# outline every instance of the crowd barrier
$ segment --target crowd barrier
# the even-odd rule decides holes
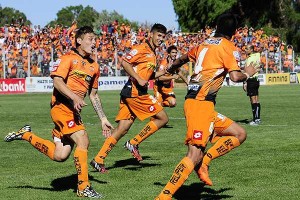
[[[51,92],[53,91],[53,80],[49,77],[26,77],[28,78],[12,79],[0,79],[0,94],[13,94],[28,93]],[[258,77],[261,85],[268,85],[289,84],[294,84],[299,83],[300,78],[300,74],[292,72],[292,73],[259,74]],[[99,89],[100,91],[111,90],[121,90],[129,78],[125,76],[121,76],[119,77],[100,77],[98,83]],[[235,83],[225,78],[223,85],[226,86],[242,86],[242,83]],[[153,81],[149,81],[149,89],[153,89]]]

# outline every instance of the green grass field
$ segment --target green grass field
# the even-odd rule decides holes
[[[249,100],[240,87],[223,87],[219,93],[217,100],[216,110],[238,122],[248,131],[248,137],[243,145],[226,155],[213,161],[210,170],[210,175],[214,183],[213,187],[204,186],[193,173],[173,198],[178,200],[221,199],[256,199],[271,200],[300,199],[300,136],[299,132],[300,106],[299,85],[289,85],[287,86],[261,86],[260,93],[260,100],[262,107],[262,125],[254,127],[247,125],[246,120],[250,121],[252,116]],[[137,120],[129,132],[117,145],[106,159],[106,165],[110,171],[106,174],[99,174],[90,168],[89,173],[91,182],[96,191],[103,193],[108,200],[151,200],[159,193],[170,177],[175,166],[180,161],[187,151],[186,147],[183,143],[186,128],[183,113],[183,106],[185,89],[175,89],[178,105],[175,109],[166,109],[170,119],[169,124],[170,128],[163,128],[157,132],[140,145],[140,151],[144,159],[142,163],[137,163],[123,147],[124,142],[140,131],[147,121],[141,122]],[[14,141],[8,144],[1,139],[0,144],[1,150],[0,161],[0,199],[27,200],[45,200],[78,199],[75,194],[77,177],[72,156],[64,163],[55,163],[37,151],[27,141]],[[17,130],[25,124],[30,124],[36,134],[46,139],[51,139],[51,130],[53,126],[50,116],[49,109],[50,94],[0,95],[0,137],[3,138],[8,132]],[[97,117],[90,103],[83,111],[82,117],[86,125],[90,138],[89,161],[97,153],[104,140]],[[108,118],[112,123],[118,110],[119,91],[103,92],[99,91]]]

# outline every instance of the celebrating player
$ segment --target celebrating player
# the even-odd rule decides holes
[[[245,68],[245,73],[242,73],[237,63],[239,56],[237,49],[230,40],[236,29],[237,25],[237,20],[232,14],[223,14],[218,20],[215,36],[208,39],[200,45],[192,49],[186,54],[175,61],[168,71],[172,72],[185,63],[191,61],[195,63],[195,67],[188,86],[188,90],[184,106],[187,128],[185,143],[188,147],[187,155],[182,159],[176,167],[171,178],[156,199],[159,200],[171,200],[173,195],[182,185],[194,169],[202,160],[207,143],[213,133],[222,136],[213,147],[219,156],[223,155],[244,142],[246,138],[246,131],[235,122],[225,116],[220,114],[214,110],[216,96],[218,91],[221,87],[225,77],[228,72],[232,81],[237,82],[245,81],[257,71],[255,67],[251,65]]]
[[[96,112],[102,124],[103,135],[109,137],[111,125],[104,114],[100,99],[97,94],[98,88],[98,79],[100,74],[98,64],[90,57],[95,46],[95,37],[92,27],[84,26],[77,31],[75,36],[76,48],[63,56],[56,63],[51,74],[53,81],[54,88],[51,103],[51,116],[55,126],[52,132],[53,142],[40,138],[31,132],[31,128],[28,124],[22,128],[17,132],[12,132],[5,137],[5,141],[8,142],[15,140],[26,140],[33,146],[52,160],[62,162],[66,160],[69,156],[75,143],[74,161],[78,176],[78,183],[77,196],[82,197],[101,198],[102,195],[96,192],[91,186],[88,177],[88,163],[87,165],[88,153],[89,139],[80,115],[82,108],[87,105],[84,100],[87,93]]]
[[[151,29],[149,40],[139,45],[134,46],[130,52],[125,56],[121,64],[125,70],[130,75],[129,79],[121,91],[121,95],[119,111],[118,115],[116,117],[116,122],[118,122],[118,126],[113,131],[111,137],[107,138],[99,152],[90,164],[101,173],[103,173],[107,171],[104,166],[104,160],[115,145],[129,130],[136,118],[142,120],[151,117],[151,119],[140,132],[132,139],[128,141],[124,145],[138,161],[142,161],[142,157],[139,152],[138,147],[139,144],[163,126],[168,122],[168,117],[163,108],[153,96],[148,94],[148,83],[149,79],[154,79],[164,74],[166,72],[162,71],[154,73],[156,66],[156,60],[155,49],[163,42],[166,32],[166,27],[161,24],[154,24]]]
[[[181,72],[180,71],[177,73],[172,75],[170,74],[166,74],[157,78],[155,81],[153,90],[155,98],[157,99],[160,104],[164,107],[175,107],[176,105],[176,101],[175,94],[172,88],[172,82],[174,79],[178,79],[180,77],[187,85],[187,79],[183,76]],[[170,45],[167,50],[168,56],[161,62],[159,67],[158,70],[161,71],[165,71],[168,66],[174,62],[172,61],[176,60],[176,59],[178,52],[177,47],[173,45]]]

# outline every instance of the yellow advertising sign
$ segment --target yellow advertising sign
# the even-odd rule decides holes
[[[300,73],[297,73],[298,81],[299,84],[300,82]]]
[[[266,83],[267,85],[284,84],[290,84],[290,74],[288,73],[276,73],[272,74],[266,74]]]

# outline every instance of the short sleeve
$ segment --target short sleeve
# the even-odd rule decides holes
[[[55,76],[59,76],[63,78],[65,80],[68,75],[69,71],[71,67],[71,59],[66,56],[62,56],[61,59],[56,60],[54,64],[53,65],[52,70],[50,75],[52,79]]]
[[[188,57],[189,61],[194,62],[196,62],[197,57],[197,53],[198,47],[196,47],[192,48],[189,52],[188,50]]]
[[[124,56],[123,59],[127,62],[133,65],[135,65],[137,62],[138,64],[138,62],[143,54],[140,52],[143,50],[137,47],[134,47],[131,51]]]
[[[240,59],[240,55],[237,49],[233,46],[228,46],[223,48],[224,54],[223,59],[224,63],[224,67],[226,68],[228,72],[232,71],[236,71],[240,70],[239,65],[238,67],[238,62]]]

